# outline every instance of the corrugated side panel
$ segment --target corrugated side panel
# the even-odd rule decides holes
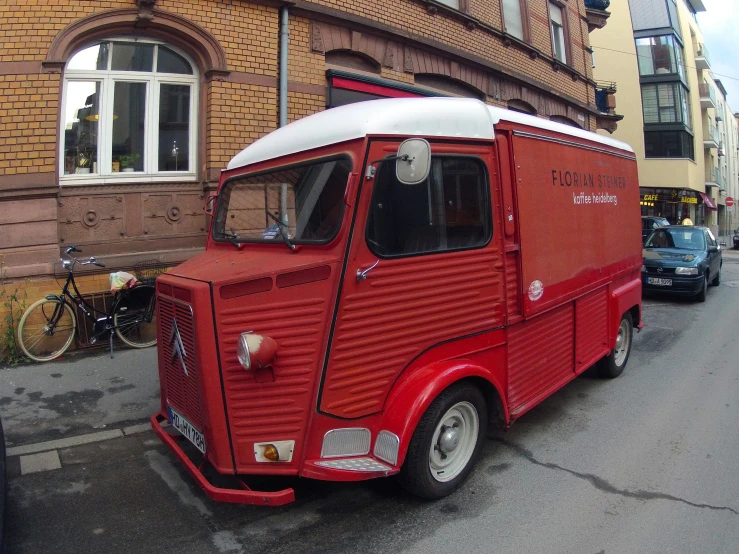
[[[492,249],[424,256],[381,262],[369,275],[368,279],[356,286],[343,299],[336,325],[329,364],[322,390],[321,410],[340,417],[354,418],[374,413],[380,410],[393,383],[406,366],[423,351],[441,342],[501,326],[504,315],[501,255]]]
[[[518,278],[519,278],[517,265],[518,255],[516,252],[510,252],[506,254],[506,295],[507,313],[508,317],[515,317],[521,313],[518,295]]]
[[[576,301],[576,362],[578,371],[585,369],[602,357],[608,351],[607,334],[607,288],[604,287]]]
[[[250,297],[250,302],[237,307],[224,307],[234,303],[219,303],[217,318],[225,391],[231,430],[237,461],[241,464],[254,462],[251,444],[265,440],[295,440],[297,450],[301,445],[309,415],[310,401],[321,355],[322,339],[328,317],[327,310],[330,303],[326,298],[313,297],[307,288],[297,299],[275,301],[281,296]],[[237,343],[241,332],[250,331],[272,337],[278,344],[278,353],[271,370],[244,370],[237,359]]]
[[[157,300],[159,336],[162,343],[163,361],[165,372],[165,391],[169,405],[186,417],[198,430],[203,431],[202,416],[199,396],[196,355],[194,340],[194,315],[190,305],[159,294]],[[174,351],[175,337],[171,334],[175,320],[184,349],[183,358],[188,372],[186,374],[179,357]]]
[[[508,338],[509,377],[508,392],[509,409],[512,414],[524,407],[537,396],[557,383],[572,377],[574,370],[573,364],[574,352],[574,304],[570,303],[527,322],[515,325],[510,328]]]

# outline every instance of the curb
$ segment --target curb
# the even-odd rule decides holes
[[[6,454],[8,457],[19,456],[44,452],[61,449],[114,439],[141,433],[151,430],[151,426],[149,422],[116,429],[109,430],[50,441],[11,447],[7,449]]]

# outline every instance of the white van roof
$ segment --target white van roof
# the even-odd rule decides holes
[[[267,160],[371,135],[387,135],[489,139],[494,138],[494,125],[503,120],[554,131],[614,147],[629,152],[634,152],[627,144],[601,135],[541,118],[488,105],[479,100],[466,98],[412,98],[384,99],[355,103],[323,111],[304,118],[278,129],[253,143],[238,154],[228,163],[228,170]]]

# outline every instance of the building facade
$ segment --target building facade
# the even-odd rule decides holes
[[[234,154],[285,122],[345,103],[390,96],[465,96],[588,129],[613,126],[613,107],[598,109],[588,32],[604,25],[609,15],[602,0],[544,0],[403,0],[389,1],[291,0],[285,3],[268,0],[100,0],[85,2],[31,0],[0,5],[0,234],[0,277],[6,286],[27,278],[29,298],[57,289],[60,251],[72,244],[107,262],[106,270],[132,267],[137,261],[152,259],[166,265],[177,264],[202,250],[209,222],[203,212],[203,201],[217,186],[220,172]],[[104,274],[81,281],[85,290],[104,288]]]
[[[642,192],[642,215],[659,215],[677,224],[687,218],[696,223],[709,226],[716,235],[728,224],[728,212],[724,203],[731,189],[736,186],[737,175],[725,160],[730,132],[726,116],[729,112],[724,89],[714,80],[709,55],[696,20],[696,12],[705,10],[701,0],[614,0],[608,27],[591,36],[596,62],[595,79],[617,82],[617,96],[624,118],[614,136],[632,145],[637,154]]]

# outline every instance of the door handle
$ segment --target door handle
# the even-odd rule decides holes
[[[379,264],[379,259],[377,259],[375,263],[371,266],[363,271],[359,269],[357,269],[356,276],[357,282],[360,282],[367,279],[367,274]]]

